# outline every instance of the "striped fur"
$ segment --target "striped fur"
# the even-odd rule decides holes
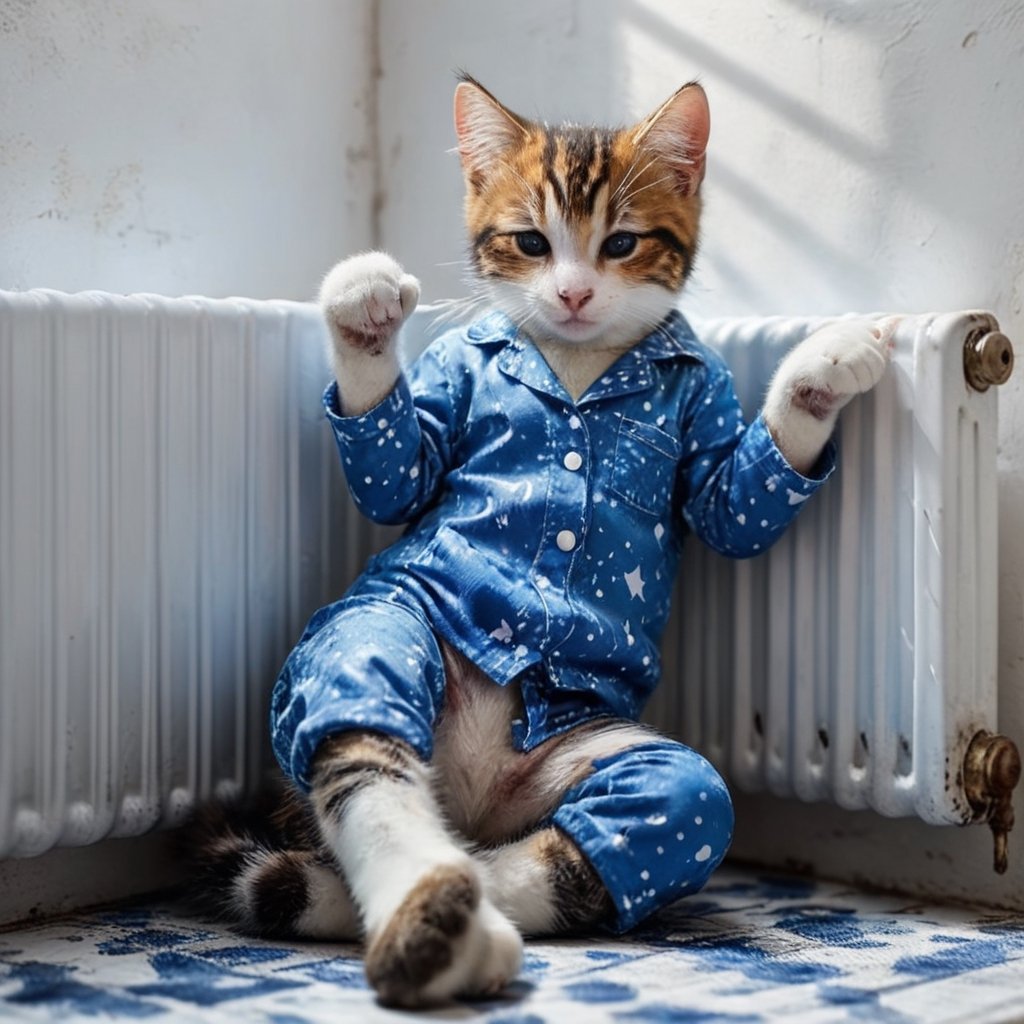
[[[198,908],[241,926],[250,933],[267,936],[301,935],[312,938],[353,939],[360,934],[359,916],[329,850],[321,843],[315,816],[307,800],[290,787],[271,787],[252,800],[201,807],[189,827],[177,839],[177,853],[188,868],[189,894]]]
[[[322,744],[316,758],[312,783],[312,797],[318,820],[339,823],[343,820],[346,807],[355,795],[384,781],[400,785],[409,786],[426,783],[426,774],[416,755],[403,743],[391,737],[373,733],[349,733],[331,738]]]

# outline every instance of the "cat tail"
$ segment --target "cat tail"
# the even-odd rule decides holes
[[[290,790],[273,789],[253,797],[202,805],[175,838],[175,851],[185,873],[185,897],[197,911],[224,920],[253,935],[303,938],[356,939],[360,933],[359,917],[337,867],[319,844],[312,815],[302,798]]]

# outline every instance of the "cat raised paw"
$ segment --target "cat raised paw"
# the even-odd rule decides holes
[[[810,470],[830,436],[840,410],[856,395],[869,391],[879,382],[888,364],[898,317],[875,321],[864,319],[833,322],[816,331],[793,349],[781,363],[769,387],[763,410],[764,419],[778,446],[793,467],[804,474]]]
[[[876,323],[860,320],[830,324],[811,335],[793,353],[794,358],[783,363],[779,375],[784,378],[789,370],[793,403],[820,419],[837,410],[855,395],[869,391],[878,383],[887,365],[896,323],[895,319]]]
[[[326,276],[321,286],[318,300],[340,356],[347,347],[369,355],[380,355],[391,346],[403,321],[416,308],[421,286],[416,278],[406,273],[398,262],[384,252],[367,252],[348,258],[336,264]]]

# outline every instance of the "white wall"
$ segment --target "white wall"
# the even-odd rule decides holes
[[[370,244],[372,231],[372,0],[302,0],[296,3],[238,0],[124,0],[85,4],[73,0],[0,0],[0,288],[44,286],[71,291],[84,289],[307,299],[337,254]]]
[[[451,68],[464,67],[523,115],[621,122],[639,117],[684,82],[698,76],[709,93],[713,122],[703,252],[684,304],[698,315],[834,313],[852,310],[926,311],[978,307],[994,310],[1024,360],[1024,193],[1019,184],[1024,158],[1024,7],[1016,0],[964,4],[959,0],[772,0],[711,0],[682,4],[668,0],[519,0],[514,4],[479,4],[468,0],[381,0],[380,45],[382,67],[380,141],[386,197],[381,239],[424,279],[428,299],[464,291],[456,264],[464,254],[459,211],[461,187],[450,122]],[[848,877],[1024,906],[1024,827],[1011,838],[1011,869],[1003,880],[991,874],[991,841],[986,829],[940,829],[758,797],[741,798],[736,852],[742,857],[815,866]],[[1024,744],[1024,373],[1020,370],[1001,396],[1000,507],[1000,727]]]

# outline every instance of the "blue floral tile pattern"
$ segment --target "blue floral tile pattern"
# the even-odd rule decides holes
[[[776,1021],[819,1024],[845,1021],[902,1024],[991,1024],[1020,1020],[1024,1005],[1024,917],[965,909],[925,907],[897,897],[869,895],[832,883],[765,877],[727,866],[701,894],[656,915],[642,929],[621,938],[529,942],[522,976],[501,999],[463,1004],[419,1016],[491,1024],[754,1024]],[[256,941],[188,916],[171,904],[155,904],[81,915],[0,934],[0,1021],[135,1020],[291,1024],[400,1021],[417,1018],[377,1006],[364,980],[357,948],[345,945]]]

